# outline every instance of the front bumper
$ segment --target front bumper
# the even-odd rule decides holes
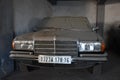
[[[78,55],[81,57],[72,57],[72,62],[81,61],[99,61],[97,62],[102,61],[107,61],[107,58],[108,54],[106,52],[102,54],[82,54]],[[22,60],[20,59],[25,60],[29,60],[38,61],[38,56],[37,55],[33,55],[33,52],[31,52],[25,51],[27,52],[23,51],[24,52],[20,51],[11,51],[10,54],[11,52],[10,57],[10,58],[14,59],[18,59]]]

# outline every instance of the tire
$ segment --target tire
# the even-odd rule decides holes
[[[97,75],[95,76],[100,75],[101,75],[102,71],[102,64],[100,62],[98,65],[97,63],[94,67],[93,65],[93,73],[92,71],[93,75]]]
[[[24,64],[24,63],[20,61],[18,64],[19,70],[19,71],[24,72],[29,72],[28,66]]]
[[[97,76],[101,75],[102,71],[102,64],[98,63],[100,64],[95,64],[95,65],[89,68],[88,69],[89,72],[96,76]]]

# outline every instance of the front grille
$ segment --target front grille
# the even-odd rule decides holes
[[[59,40],[53,41],[37,41],[39,40],[35,41],[34,46],[34,52],[40,54],[38,53],[43,54],[58,54],[67,55],[67,54],[71,55],[75,55],[77,52],[77,45],[76,41],[57,41]]]

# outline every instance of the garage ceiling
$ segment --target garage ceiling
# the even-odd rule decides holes
[[[106,5],[107,4],[120,3],[120,0],[90,0],[93,1],[98,1],[99,4],[104,4],[106,1]],[[48,0],[52,5],[56,5],[57,3],[57,1],[84,1],[82,0]],[[91,1],[89,0],[84,0],[87,1]]]
[[[48,0],[52,5],[56,5],[57,3],[57,1],[84,1],[82,0]],[[98,1],[99,4],[103,4],[108,0],[91,0],[92,1]],[[86,1],[90,1],[90,0],[86,0]]]

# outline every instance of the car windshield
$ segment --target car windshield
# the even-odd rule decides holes
[[[43,27],[39,29],[44,30],[66,30],[79,31],[89,31],[91,30],[81,29],[69,28],[62,28],[50,27]]]
[[[57,29],[60,30],[58,29],[71,30],[84,31],[85,30],[86,31],[90,31],[91,29],[88,19],[85,17],[48,17],[50,18],[45,18],[41,21],[40,28],[45,29]]]

